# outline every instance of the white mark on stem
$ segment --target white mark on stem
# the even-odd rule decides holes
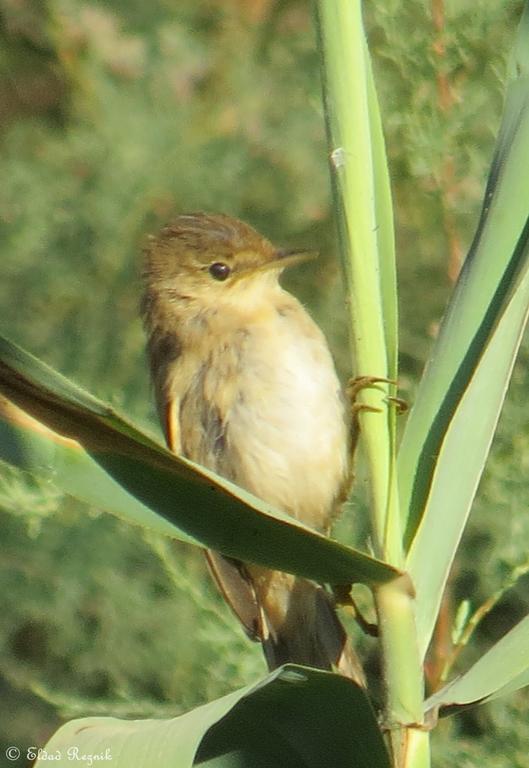
[[[331,162],[335,170],[339,170],[341,168],[345,166],[346,160],[346,155],[345,151],[342,147],[338,147],[332,151],[330,156]]]

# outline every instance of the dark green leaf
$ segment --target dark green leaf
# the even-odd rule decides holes
[[[79,748],[79,754],[104,754],[107,749],[114,768],[159,768],[163,766],[223,768],[319,768],[326,765],[335,768],[389,768],[388,756],[376,718],[363,689],[339,675],[289,665],[276,671],[256,685],[247,687],[171,720],[124,721],[111,718],[88,718],[69,722],[57,732],[46,746],[47,753],[61,756],[54,766],[67,766],[71,748]],[[43,760],[37,763],[38,768],[43,768],[47,763]]]

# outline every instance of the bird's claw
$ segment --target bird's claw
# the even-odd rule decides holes
[[[354,406],[358,394],[362,389],[371,388],[380,389],[376,384],[384,383],[391,384],[396,386],[398,384],[395,380],[383,377],[371,376],[360,376],[349,379],[346,387],[346,393]]]

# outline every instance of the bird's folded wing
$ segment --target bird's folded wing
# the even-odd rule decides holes
[[[244,628],[249,638],[255,641],[263,641],[263,626],[262,613],[255,592],[251,578],[245,573],[244,565],[238,561],[208,550],[206,556],[210,571],[223,597]]]

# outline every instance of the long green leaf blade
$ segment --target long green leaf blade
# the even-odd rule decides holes
[[[433,481],[426,511],[409,553],[408,568],[417,592],[416,624],[421,654],[425,655],[433,630],[447,577],[466,522],[493,436],[527,318],[529,303],[529,274],[526,275],[503,316],[457,409],[446,433]]]
[[[399,455],[399,476],[402,512],[407,522],[408,557],[407,566],[417,589],[417,624],[421,654],[427,650],[447,576],[466,522],[491,443],[527,317],[529,254],[529,176],[522,171],[529,152],[529,78],[527,70],[518,66],[507,90],[503,120],[488,182],[482,214],[474,241],[462,271],[406,427]],[[519,31],[518,46],[529,41],[529,17],[526,9]]]
[[[399,573],[386,564],[312,531],[288,516],[271,508],[255,497],[206,469],[173,455],[101,402],[90,396],[35,358],[4,339],[0,339],[0,391],[10,400],[54,431],[78,441],[93,460],[133,496],[176,528],[175,537],[182,531],[188,541],[193,540],[232,557],[291,572],[324,583],[348,583],[358,581],[370,584],[383,583],[394,578]],[[149,520],[143,519],[142,524],[149,525]],[[70,461],[63,453],[61,460]]]
[[[529,215],[529,176],[522,171],[529,151],[529,74],[527,65],[522,66],[529,37],[529,13],[526,8],[520,24],[514,58],[517,63],[507,89],[503,117],[476,235],[462,270],[407,423],[399,453],[399,480],[403,520],[407,525],[407,540],[411,543],[425,508],[439,451],[452,418],[513,288],[526,267],[526,251],[518,245]]]
[[[56,767],[66,766],[72,749],[79,748],[79,754],[109,754],[113,768],[144,768],[148,766],[176,766],[186,768],[196,765],[220,768],[317,768],[331,764],[335,768],[390,768],[382,734],[364,690],[340,676],[289,665],[274,672],[257,685],[249,686],[172,720],[123,721],[112,718],[89,718],[72,721],[61,728],[46,745],[46,753],[59,755]],[[46,766],[45,759],[37,762],[38,768]]]

